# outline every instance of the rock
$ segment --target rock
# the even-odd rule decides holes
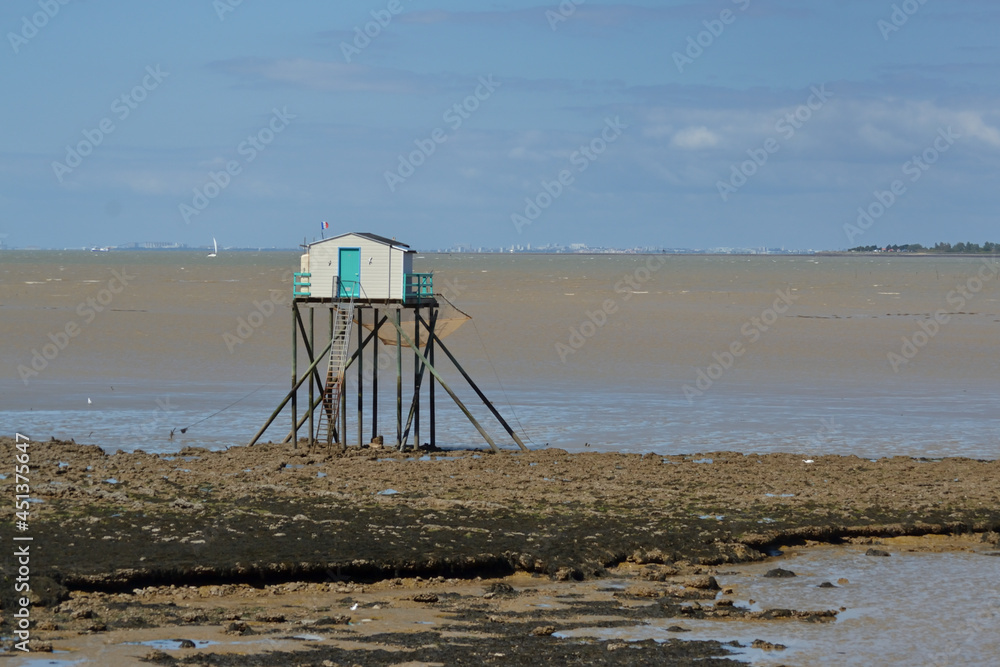
[[[837,586],[830,582],[824,582],[820,584],[819,583],[818,588],[836,588]]]
[[[881,557],[890,557],[890,553],[884,550],[872,548],[869,548],[865,553],[866,556]]]
[[[258,614],[255,618],[256,621],[267,623],[284,623],[286,620],[286,616],[279,614],[265,614],[261,613],[263,614]]]
[[[181,639],[183,640],[179,640],[179,648],[183,649],[187,649],[196,648],[196,644],[191,640],[185,639]]]
[[[419,593],[421,594],[414,595],[411,599],[416,602],[425,603],[434,603],[438,602],[439,598],[437,594],[431,593]]]
[[[539,626],[534,628],[530,633],[534,636],[549,636],[555,633],[556,630],[554,626]]]
[[[498,595],[515,595],[517,594],[515,590],[511,585],[504,582],[493,582],[487,589],[487,593],[495,596]]]
[[[81,610],[76,610],[71,613],[71,618],[75,620],[82,619],[90,619],[94,617],[94,612],[90,609],[79,609]]]
[[[693,588],[701,590],[708,590],[717,591],[721,589],[716,579],[713,576],[705,575],[688,578],[682,582],[685,587]]]
[[[622,649],[628,648],[628,644],[623,641],[612,641],[607,644],[606,649],[608,651],[614,651]]]
[[[765,573],[762,577],[769,578],[789,578],[794,577],[797,575],[792,571],[780,568],[774,568]]]
[[[168,654],[159,650],[152,650],[140,659],[141,661],[146,662],[164,664],[174,664],[174,659]]]
[[[36,630],[43,631],[56,631],[60,628],[54,623],[50,621],[42,621],[37,623]]]
[[[757,649],[769,651],[778,650],[784,650],[788,647],[784,645],[771,643],[760,639],[757,639],[752,642],[751,647]]]
[[[239,635],[242,636],[254,634],[253,631],[247,623],[240,621],[236,622],[232,622],[227,625],[224,631],[227,634]]]
[[[671,632],[688,632],[691,630],[678,626],[674,625],[666,628],[666,631]]]
[[[204,613],[198,612],[189,612],[191,613],[184,614],[181,618],[182,622],[187,624],[191,624],[204,623],[208,621],[208,617]]]
[[[554,576],[557,581],[571,581],[569,580],[581,581],[584,579],[584,575],[578,568],[562,567],[557,570]]]
[[[330,617],[330,616],[319,618],[313,625],[346,625],[350,623],[351,617],[347,615],[338,615]]]
[[[669,577],[678,574],[678,569],[672,566],[664,565],[650,565],[645,567],[639,575],[639,578],[650,581],[656,581],[663,582]]]
[[[836,581],[838,585],[848,585],[850,581],[846,578],[840,578]]]
[[[55,607],[60,603],[69,599],[69,591],[58,581],[52,577],[44,576],[37,576],[32,578],[30,592],[30,600],[32,606],[41,607]]]
[[[52,653],[54,649],[53,648],[52,644],[44,643],[32,643],[30,647],[32,652],[45,653]]]
[[[96,622],[87,627],[86,631],[91,633],[95,633],[106,632],[107,628],[106,624],[102,622]]]
[[[650,550],[639,550],[634,553],[627,559],[638,564],[657,563],[664,563],[671,559],[658,548],[654,548]]]
[[[650,587],[638,586],[633,586],[628,588],[624,592],[624,596],[643,598],[658,598],[664,596],[664,591]]]

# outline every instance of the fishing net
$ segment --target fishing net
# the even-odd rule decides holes
[[[471,319],[469,315],[460,310],[438,294],[439,302],[434,328],[435,334],[442,339],[458,330],[463,324]],[[397,329],[387,320],[379,327],[378,336],[381,343],[392,346],[397,345]],[[416,341],[415,334],[416,328],[412,309],[402,309],[400,328],[410,339]],[[424,348],[429,337],[429,316],[426,308],[421,310],[421,319],[419,329],[419,347]],[[366,321],[359,324],[371,332],[375,326],[373,322]],[[392,318],[396,315],[392,311],[384,312],[387,318]],[[400,341],[403,346],[407,346],[405,339]],[[378,318],[382,319],[383,313]]]

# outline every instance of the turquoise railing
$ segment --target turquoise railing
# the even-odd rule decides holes
[[[410,301],[427,297],[433,297],[433,273],[412,273],[410,274],[404,274],[404,282],[403,299],[404,303]]]
[[[310,283],[311,273],[305,272],[295,272],[293,280],[293,296],[297,297],[304,296],[311,296],[311,281]]]

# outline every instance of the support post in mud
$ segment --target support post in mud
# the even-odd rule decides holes
[[[372,419],[372,429],[371,442],[374,442],[378,435],[378,386],[379,364],[379,340],[378,336],[379,322],[379,310],[375,307],[373,319],[374,327],[373,331],[375,335],[372,341],[373,348],[372,355]]]
[[[436,417],[435,394],[435,379],[432,373],[429,382],[428,393],[429,415],[429,443],[432,448],[436,448]],[[436,308],[430,308],[430,323],[427,346],[426,345],[428,360],[431,366],[435,364],[434,347],[434,335],[438,311]]]
[[[413,400],[414,414],[413,429],[414,433],[413,448],[418,449],[420,445],[420,396],[422,372],[419,353],[414,355],[414,396]],[[414,309],[414,337],[416,348],[419,351],[420,341],[420,327],[421,323],[420,308]]]
[[[297,334],[298,306],[293,299],[292,306],[292,367],[291,369],[292,381],[291,414],[293,437],[293,449],[297,449],[297,390],[298,386],[297,367],[297,349],[298,345]]]
[[[395,319],[393,323],[397,331],[396,342],[396,399],[397,449],[402,446],[402,351],[400,335],[401,333],[401,309],[397,307],[394,315]]]
[[[346,440],[347,436],[347,396],[346,387],[342,385],[339,392],[340,408],[340,423],[338,436],[339,448],[341,452],[345,451],[347,446]],[[349,342],[347,339],[348,333],[346,330],[343,332],[345,349]],[[347,312],[347,318],[353,317],[353,312]],[[346,367],[344,370],[344,377],[346,381]]]
[[[310,448],[315,444],[314,411],[312,407],[315,402],[314,390],[315,384],[311,373],[309,373],[310,378],[309,385],[308,399],[309,411],[309,435],[308,437]],[[315,335],[314,321],[315,309],[310,306],[309,313],[309,350],[315,350]],[[322,385],[319,388],[322,393]],[[316,360],[312,357],[311,362]]]
[[[357,318],[357,404],[357,442],[359,449],[363,443],[363,357],[364,335],[363,320],[364,308],[356,308]]]

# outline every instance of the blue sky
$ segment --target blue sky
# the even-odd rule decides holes
[[[718,0],[707,2],[452,2],[441,0],[270,3],[230,0],[145,0],[128,3],[88,0],[7,0],[0,8],[0,68],[5,94],[0,152],[0,233],[11,246],[73,247],[156,240],[240,246],[294,246],[329,220],[333,232],[361,230],[397,237],[418,248],[573,243],[614,246],[839,248],[884,243],[998,240],[1000,146],[1000,4],[987,0],[862,1]]]

